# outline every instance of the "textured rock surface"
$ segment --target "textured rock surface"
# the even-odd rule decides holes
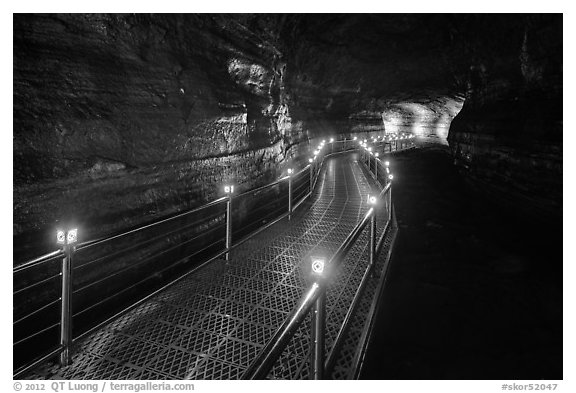
[[[201,15],[76,15],[15,15],[14,22],[14,231],[15,239],[49,238],[53,227],[71,218],[84,225],[84,238],[105,235],[214,198],[223,181],[233,181],[245,189],[277,178],[293,160],[301,163],[313,138],[354,131],[396,132],[409,131],[443,144],[450,125],[450,144],[458,160],[478,184],[488,182],[511,201],[520,198],[551,211],[561,204],[561,129],[562,55],[561,16],[485,15]],[[449,126],[465,99],[462,111]]]
[[[462,35],[456,46],[473,60],[467,83],[466,102],[452,123],[449,139],[457,163],[480,190],[516,209],[520,208],[529,214],[561,216],[562,210],[562,21],[561,16],[547,15],[516,16],[512,18],[480,16],[476,15],[461,20],[453,27],[459,31],[469,32],[482,29],[489,24],[495,27],[494,31],[508,31],[497,37],[486,37],[498,41],[498,45],[490,45],[472,39],[468,44],[464,40],[466,34]]]

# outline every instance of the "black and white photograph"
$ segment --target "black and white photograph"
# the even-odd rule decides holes
[[[389,12],[386,5],[342,8],[246,7],[176,5],[160,12],[134,6],[116,7],[107,3],[86,12],[81,5],[22,7],[15,5],[6,19],[6,49],[12,44],[12,64],[7,64],[6,118],[12,115],[12,138],[5,132],[6,183],[12,178],[11,218],[13,272],[4,287],[12,286],[11,329],[6,326],[6,358],[12,358],[7,391],[114,391],[203,390],[200,381],[243,380],[350,380],[375,381],[364,389],[386,390],[387,382],[431,381],[430,390],[416,384],[410,391],[444,391],[434,382],[461,381],[460,391],[565,391],[568,323],[567,265],[564,200],[564,29],[570,22],[559,5],[534,13],[534,7],[471,9],[425,7]],[[322,387],[306,381],[305,389]]]

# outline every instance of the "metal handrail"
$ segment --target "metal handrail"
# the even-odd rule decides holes
[[[86,288],[86,285],[73,291],[72,292],[70,274],[64,278],[63,269],[67,268],[72,266],[72,256],[77,252],[110,242],[117,239],[176,220],[226,202],[228,205],[227,216],[231,216],[230,203],[231,196],[225,196],[203,205],[183,212],[125,232],[81,243],[48,253],[19,265],[13,268],[13,274],[17,274],[51,261],[61,262],[56,259],[62,258],[62,268],[57,274],[19,289],[16,293],[21,293],[62,275],[62,296],[55,300],[27,312],[24,316],[13,322],[14,325],[20,323],[28,318],[36,315],[50,307],[62,302],[62,312],[60,322],[18,340],[14,345],[19,345],[61,324],[61,344],[50,350],[49,354],[21,367],[14,372],[14,377],[20,375],[48,357],[61,354],[61,362],[69,362],[69,345],[112,319],[121,315],[155,294],[197,270],[217,258],[227,255],[230,251],[258,233],[288,216],[300,206],[311,194],[310,190],[304,190],[304,194],[294,195],[296,204],[289,207],[289,212],[279,214],[277,209],[270,213],[276,216],[271,221],[231,244],[218,252],[212,257],[186,274],[169,283],[111,317],[91,328],[74,339],[72,338],[70,328],[70,321],[74,318],[116,296],[116,294],[109,296],[86,309],[71,314],[70,303],[71,296]],[[290,176],[284,176],[269,184],[244,192],[236,197],[255,195],[259,192],[277,185],[287,180],[290,182],[310,170],[310,165],[306,166]],[[211,243],[194,254],[205,251],[217,243]],[[186,256],[167,267],[170,268],[186,259]],[[133,284],[130,288],[143,282],[150,278],[150,277]],[[106,255],[88,263],[96,262],[110,255]],[[231,231],[230,222],[227,222],[227,231]],[[116,276],[127,269],[115,272]],[[88,286],[99,283],[90,282]],[[171,231],[175,233],[183,228]],[[305,181],[304,186],[310,186]],[[86,266],[82,264],[77,267]],[[65,340],[66,344],[62,344]]]
[[[267,345],[263,348],[258,356],[245,372],[241,379],[262,379],[266,377],[303,321],[322,293],[325,292],[327,284],[327,276],[316,280],[305,293],[298,304],[288,316],[284,322],[269,341]],[[374,208],[370,208],[360,223],[359,222],[338,249],[327,265],[331,271],[335,271],[339,266],[346,255],[355,243],[357,239],[368,224],[374,212]]]
[[[44,310],[49,306],[62,302],[61,329],[61,343],[59,348],[49,353],[54,354],[64,352],[60,362],[70,362],[70,345],[75,341],[89,332],[93,331],[95,327],[73,339],[71,335],[71,321],[73,316],[70,304],[72,294],[78,292],[81,288],[72,292],[71,285],[72,258],[75,253],[117,239],[166,223],[223,203],[227,203],[226,218],[226,244],[225,248],[193,270],[154,292],[154,294],[200,268],[209,262],[224,255],[228,256],[230,251],[258,233],[286,217],[290,218],[291,214],[311,195],[319,176],[325,158],[332,155],[358,149],[351,139],[346,139],[331,142],[331,152],[326,154],[322,152],[320,165],[313,163],[305,166],[296,173],[281,178],[271,183],[239,194],[235,198],[254,194],[288,180],[289,186],[289,211],[278,216],[270,222],[231,244],[231,223],[232,195],[225,196],[203,205],[183,212],[125,232],[98,239],[91,240],[48,253],[19,265],[13,268],[13,275],[52,260],[62,257],[62,269],[56,276],[62,276],[62,296],[46,305],[31,311],[25,317],[17,319],[16,324]],[[310,183],[305,182],[300,185],[297,190],[307,185],[308,191],[300,192],[295,201],[293,200],[291,181],[306,172],[310,174]],[[54,276],[39,283],[34,283],[20,290],[22,292],[56,277]],[[140,301],[116,314],[113,318],[125,312],[141,302]],[[202,252],[218,244],[213,242],[201,250],[194,253]],[[32,335],[18,341],[19,344],[40,333],[36,332]],[[344,147],[338,151],[334,151],[335,145],[344,143]],[[169,266],[169,268],[181,262],[188,257],[184,257]],[[90,307],[97,306],[110,297]],[[29,370],[30,364],[26,364],[24,368]],[[75,316],[80,315],[84,311],[76,312]],[[140,285],[141,280],[131,286]],[[15,375],[23,373],[21,368]],[[346,149],[346,143],[352,144]],[[147,295],[142,301],[151,297]],[[180,232],[181,228],[173,232]],[[273,214],[278,214],[277,209]],[[102,326],[102,322],[96,326]]]
[[[264,379],[269,373],[312,308],[316,306],[312,330],[314,345],[312,349],[310,362],[313,366],[311,376],[318,380],[322,378],[325,370],[331,370],[334,365],[339,346],[341,345],[352,316],[360,300],[360,296],[374,268],[374,253],[379,252],[390,226],[392,206],[391,199],[391,189],[392,183],[385,178],[385,184],[377,199],[381,202],[385,197],[389,196],[388,217],[381,237],[376,244],[375,237],[375,208],[370,208],[364,217],[355,227],[335,253],[328,264],[332,272],[338,269],[347,254],[368,224],[372,220],[370,263],[363,276],[359,287],[346,315],[329,354],[326,362],[323,361],[324,353],[323,332],[318,331],[318,326],[324,327],[323,305],[329,279],[328,274],[317,278],[304,294],[299,302],[251,364],[242,376],[242,379]],[[378,157],[374,157],[376,174],[372,174],[379,185],[381,184],[377,175],[377,166],[382,164]],[[334,152],[323,156],[319,167],[324,163],[324,157],[341,152]],[[314,181],[314,185],[321,170],[318,169]],[[369,160],[372,155],[368,155]]]

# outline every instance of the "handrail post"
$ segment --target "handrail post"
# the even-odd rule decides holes
[[[313,309],[312,324],[312,338],[311,363],[312,367],[311,374],[311,379],[318,380],[324,379],[324,370],[325,328],[325,291],[317,298]]]
[[[292,205],[292,175],[293,171],[292,169],[288,169],[288,220],[291,220],[292,210],[293,210]]]
[[[60,342],[63,350],[60,355],[60,362],[61,366],[67,366],[71,364],[72,354],[71,345],[72,347],[72,265],[75,248],[74,244],[70,244],[66,241],[63,247],[63,251],[65,255],[62,261],[62,281],[61,310]],[[68,238],[68,234],[66,233],[66,238]]]
[[[313,183],[313,168],[314,162],[311,158],[310,163],[310,168],[309,172],[310,176],[309,192],[310,194],[312,193]]]
[[[375,265],[376,243],[376,213],[374,210],[371,219],[370,242],[370,260],[369,262],[371,275],[374,276],[375,272]]]
[[[225,248],[229,251],[232,245],[232,204],[233,198],[234,186],[226,186],[225,191],[228,196],[226,216],[226,237]],[[226,252],[225,256],[225,260],[228,261],[230,260],[230,252]]]

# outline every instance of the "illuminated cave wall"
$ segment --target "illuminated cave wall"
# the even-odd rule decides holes
[[[461,109],[464,101],[464,97],[440,97],[435,100],[427,102],[423,101],[401,102],[390,105],[382,111],[382,120],[385,127],[386,133],[408,133],[413,134],[421,140],[426,140],[444,145],[448,145],[447,139],[451,122]]]
[[[307,15],[211,15],[79,14],[71,15],[14,15],[14,207],[13,235],[31,238],[44,237],[56,225],[71,218],[85,224],[84,236],[92,237],[130,227],[218,197],[223,182],[235,182],[241,190],[277,179],[294,160],[301,162],[315,139],[350,132],[411,132],[433,143],[449,143],[458,164],[471,179],[492,181],[498,173],[504,195],[508,189],[529,193],[539,186],[532,181],[540,174],[547,180],[538,192],[545,200],[547,187],[551,186],[557,199],[562,162],[561,135],[561,26],[557,16],[401,14]]]

